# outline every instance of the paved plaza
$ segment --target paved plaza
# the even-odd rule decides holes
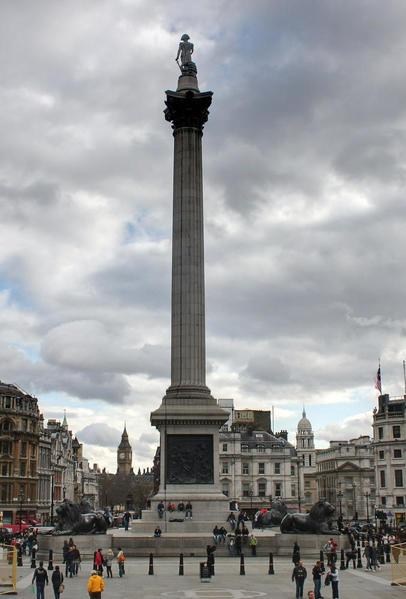
[[[126,561],[126,576],[120,579],[117,573],[117,565],[114,564],[113,579],[104,578],[105,590],[102,595],[103,599],[125,599],[135,597],[156,599],[248,599],[256,597],[271,597],[277,599],[295,599],[295,585],[291,581],[292,564],[289,558],[276,558],[274,563],[275,575],[268,575],[268,560],[261,557],[245,557],[245,576],[240,575],[240,559],[222,557],[215,560],[215,577],[209,582],[201,582],[199,576],[199,558],[184,558],[184,576],[179,576],[179,560],[172,558],[155,558],[154,563],[154,575],[148,575],[149,558],[131,558]],[[405,588],[391,586],[391,566],[387,563],[376,573],[367,572],[363,569],[340,571],[339,595],[341,599],[371,599],[400,598],[405,596]],[[67,580],[62,599],[88,599],[87,582],[92,566],[91,562],[84,562],[78,576]],[[25,599],[37,597],[30,592],[32,572],[26,557],[25,566],[18,569],[18,594]],[[307,560],[304,564],[308,572],[304,596],[312,588],[311,571],[314,562]],[[52,587],[46,587],[45,599],[54,599]],[[323,587],[325,599],[331,599],[331,587]]]

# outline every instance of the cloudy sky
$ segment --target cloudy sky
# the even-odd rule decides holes
[[[178,68],[174,60],[180,36],[186,31],[194,42],[200,89],[214,91],[213,103],[203,139],[204,158],[208,385],[217,398],[234,398],[238,408],[276,409],[276,429],[288,428],[291,442],[304,403],[321,447],[331,438],[347,438],[370,432],[371,412],[376,403],[375,374],[381,357],[384,392],[404,394],[402,360],[406,358],[405,197],[406,163],[406,5],[403,0],[206,0],[196,3],[162,0],[68,0],[2,0],[0,10],[0,131],[0,378],[38,396],[45,418],[62,418],[65,407],[71,428],[86,445],[87,457],[114,471],[115,451],[125,420],[133,447],[135,469],[150,465],[159,435],[149,424],[149,412],[158,407],[170,380],[170,268],[173,139],[163,115],[165,89],[176,89]]]

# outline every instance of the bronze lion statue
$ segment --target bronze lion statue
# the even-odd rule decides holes
[[[57,518],[57,524],[55,528],[55,534],[94,534],[92,533],[102,534],[106,533],[108,524],[102,512],[93,511],[86,513],[81,513],[81,507],[66,499],[56,508]]]
[[[326,501],[320,500],[314,504],[308,514],[295,513],[291,514],[286,514],[282,520],[280,526],[281,533],[291,533],[300,534],[304,533],[317,534],[326,534],[339,533],[335,525],[333,519],[333,515],[335,511],[335,507]]]
[[[274,500],[271,505],[271,509],[266,511],[260,511],[256,513],[253,524],[253,528],[261,528],[270,527],[279,525],[284,517],[287,513],[287,507],[284,501],[278,500]]]

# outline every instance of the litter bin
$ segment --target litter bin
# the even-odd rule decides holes
[[[200,576],[201,582],[210,582],[211,577],[210,572],[210,568],[207,562],[200,562]]]

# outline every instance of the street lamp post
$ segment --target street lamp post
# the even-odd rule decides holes
[[[20,514],[19,521],[19,533],[21,536],[22,526],[22,507],[24,499],[24,491],[21,489],[18,495],[18,498],[20,502],[20,506],[19,513]]]
[[[342,519],[342,501],[343,495],[342,491],[338,491],[337,493],[337,497],[339,501],[339,510],[340,519]]]
[[[370,493],[366,492],[365,491],[366,505],[367,522],[369,525],[369,501]]]
[[[358,517],[356,505],[356,485],[357,484],[353,483],[353,492],[354,510],[354,520],[357,521],[358,519]]]

